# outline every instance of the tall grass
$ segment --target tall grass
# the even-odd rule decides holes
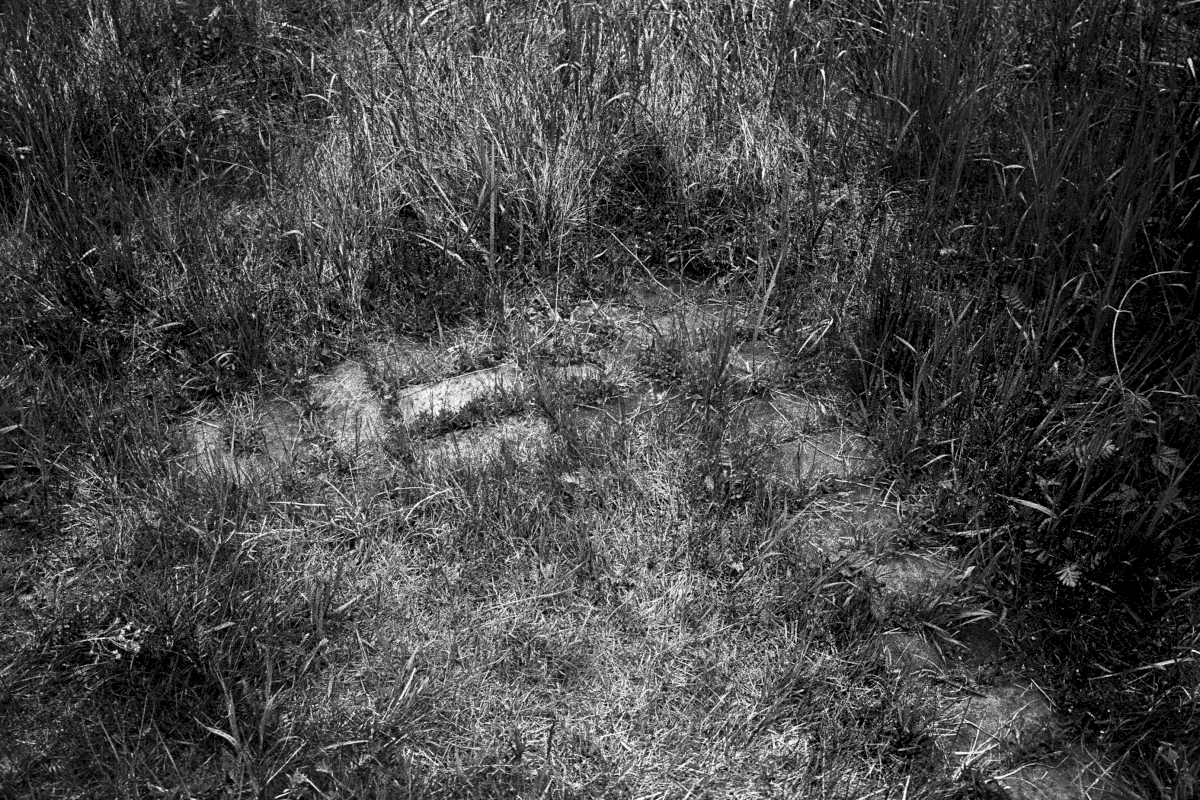
[[[987,260],[966,264],[955,278],[988,281],[991,289],[974,296],[947,281],[947,270],[909,264],[878,270],[868,340],[877,343],[878,382],[894,381],[918,415],[943,420],[949,406],[997,408],[1011,420],[1012,405],[1043,395],[1011,448],[1025,457],[1040,450],[1094,480],[1096,458],[1173,459],[1195,423],[1189,408],[1196,395],[1194,246],[1182,233],[1195,222],[1196,133],[1194,126],[1198,87],[1181,59],[1191,34],[1159,7],[1137,11],[1122,2],[1071,11],[1066,4],[975,8],[972,4],[915,3],[888,7],[893,15],[869,30],[872,43],[865,51],[878,105],[876,131],[890,146],[888,166],[917,183],[926,201],[926,218],[952,260],[971,245]],[[1077,509],[1091,493],[1077,486],[1063,505]],[[1178,477],[1172,469],[1154,468],[1169,493]],[[978,422],[964,414],[950,428],[968,431]],[[963,177],[969,163],[984,166],[970,182]],[[1067,456],[1087,436],[1089,453]],[[987,97],[985,118],[968,111]],[[970,214],[958,213],[957,202],[971,198]],[[979,396],[989,382],[995,392],[980,404]],[[1178,455],[1182,468],[1195,456]],[[1010,494],[1035,491],[1031,483]],[[996,450],[1009,449],[990,436]],[[1137,447],[1134,438],[1154,441]],[[928,401],[919,395],[937,389]]]
[[[1042,609],[1048,651],[1077,671],[1065,679],[1094,725],[1141,742],[1196,724],[1186,703],[1165,700],[1173,681],[1184,680],[1195,632],[1186,610],[1197,560],[1192,537],[1200,424],[1196,249],[1199,85],[1190,59],[1197,36],[1175,3],[909,3],[869,5],[852,18],[861,30],[860,81],[870,111],[862,119],[890,174],[914,187],[932,246],[875,271],[853,376],[873,415],[883,418],[894,461],[910,474],[934,474],[941,481],[943,518],[974,546],[1008,601]],[[1162,714],[1136,714],[1103,683],[1112,672],[1144,669],[1150,647],[1166,667],[1134,692]]]

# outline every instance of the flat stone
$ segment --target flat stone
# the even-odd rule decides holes
[[[598,357],[603,363],[606,373],[624,383],[631,383],[640,379],[639,359],[641,350],[633,346],[625,347],[619,346],[599,352]]]
[[[383,404],[372,389],[370,380],[364,365],[347,361],[316,381],[312,395],[313,402],[322,408],[321,418],[325,432],[333,441],[335,450],[344,456],[355,458],[364,453],[376,449],[387,431]]]
[[[185,468],[204,474],[226,477],[239,482],[273,482],[295,467],[300,457],[309,451],[302,435],[302,418],[295,405],[279,398],[241,412],[225,411],[190,420],[182,426],[188,443],[188,453],[183,462]]]
[[[811,431],[827,422],[829,415],[828,407],[819,402],[788,394],[777,393],[768,398],[754,398],[741,403],[734,411],[733,418],[745,422],[753,433],[764,434],[780,441],[791,439]]]
[[[630,307],[613,303],[598,304],[591,301],[586,301],[575,308],[568,319],[573,326],[587,332],[600,331],[616,340],[616,350],[622,351],[629,347],[640,349],[648,345],[652,339],[653,332],[644,323],[642,314]]]
[[[881,593],[885,595],[913,597],[944,591],[956,584],[961,576],[958,570],[946,562],[935,556],[913,554],[912,553],[888,557],[875,562],[873,576],[881,586]]]
[[[993,620],[989,618],[980,618],[970,620],[960,625],[953,632],[953,638],[958,650],[958,655],[964,662],[974,665],[983,665],[994,664],[1004,658],[1004,646],[1002,638],[996,628]]]
[[[185,469],[203,475],[228,477],[240,481],[255,475],[259,472],[254,465],[244,463],[236,457],[228,440],[228,420],[218,414],[207,417],[189,420],[183,424],[183,432],[187,442],[188,452],[182,462]]]
[[[760,387],[769,386],[778,379],[783,370],[783,366],[776,354],[774,349],[768,342],[761,340],[744,342],[735,346],[729,355],[728,364],[728,375],[730,379],[753,390]]]
[[[812,502],[801,512],[793,517],[791,524],[800,528],[809,544],[827,556],[836,557],[852,551],[859,551],[869,554],[877,552],[891,540],[903,524],[897,505],[889,502],[873,490],[856,490],[825,495]]]
[[[400,387],[431,382],[445,378],[453,360],[446,347],[424,342],[400,340],[373,343],[368,347],[370,362],[380,382],[386,386]]]
[[[684,287],[671,288],[656,282],[642,282],[626,288],[626,296],[629,301],[643,308],[656,308],[671,307],[679,302]]]
[[[994,777],[992,782],[1011,800],[1132,800],[1137,796],[1117,773],[1114,767],[1082,747],[1076,746],[1066,754],[1045,763],[1027,764]]]
[[[568,318],[570,323],[578,325],[603,324],[611,324],[617,316],[631,315],[635,313],[627,307],[608,302],[601,304],[591,300],[580,302],[571,312]]]
[[[551,438],[551,427],[548,421],[539,417],[521,416],[506,419],[491,425],[483,425],[451,432],[433,439],[422,442],[415,447],[414,454],[427,466],[451,467],[465,463],[478,463],[499,457],[507,447],[510,453],[520,459],[527,459],[548,445]]]
[[[878,458],[872,445],[864,436],[845,429],[838,430],[804,436],[789,446],[783,455],[794,459],[796,477],[800,482],[811,484],[828,478],[844,480],[867,477],[875,471],[878,465]]]
[[[434,383],[411,387],[398,393],[395,403],[397,414],[404,424],[410,425],[422,418],[435,418],[459,412],[473,403],[495,397],[505,393],[516,395],[524,390],[525,384],[517,364],[506,364],[497,367],[457,376]]]
[[[641,350],[649,348],[657,341],[664,339],[678,339],[687,349],[698,350],[726,324],[743,325],[745,317],[736,308],[722,304],[683,304],[669,312],[648,312],[613,303],[597,304],[591,301],[579,305],[570,315],[571,322],[578,326],[603,327],[611,329],[622,343],[621,349],[630,347]]]
[[[712,336],[721,332],[723,326],[728,325],[736,326],[744,322],[744,315],[739,313],[736,307],[720,304],[685,305],[669,313],[652,315],[643,319],[642,324],[655,336],[660,338],[673,337],[681,339],[684,344],[691,345],[693,349],[698,349],[706,344]]]
[[[600,382],[606,380],[608,373],[602,366],[587,363],[562,366],[552,366],[544,367],[541,371],[542,376],[557,384],[577,385],[589,382]]]
[[[617,397],[595,404],[581,404],[572,409],[571,413],[576,420],[587,428],[592,429],[602,426],[615,426],[635,423],[645,418],[649,414],[667,405],[670,401],[670,396],[665,393],[647,389],[639,391],[627,392]]]
[[[556,418],[568,415],[580,418],[593,415],[591,410],[598,406],[604,406],[621,397],[631,381],[615,374],[600,366],[586,363],[563,366],[538,367],[534,375],[528,381],[532,399]]]
[[[873,645],[875,654],[888,668],[908,672],[938,672],[944,667],[945,661],[941,652],[932,644],[921,636],[899,631],[889,631],[876,637]]]
[[[962,574],[947,563],[932,555],[905,554],[887,557],[877,561],[868,568],[868,572],[877,582],[878,590],[871,595],[871,612],[876,620],[887,621],[898,605],[902,606],[906,603],[944,594],[958,583]]]
[[[943,738],[942,745],[950,762],[957,765],[979,768],[1003,762],[1014,750],[1031,748],[1048,743],[1056,733],[1056,715],[1044,694],[1032,686],[1010,685],[989,688],[982,695],[968,697],[950,706],[943,718],[948,735]]]
[[[257,417],[258,426],[263,436],[263,446],[267,457],[273,462],[279,464],[293,464],[308,451],[303,435],[304,420],[296,404],[282,399],[269,401],[260,408]]]

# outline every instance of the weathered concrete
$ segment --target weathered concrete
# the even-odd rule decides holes
[[[365,366],[356,362],[346,362],[316,381],[312,394],[313,403],[319,407],[323,429],[332,441],[335,451],[344,457],[355,459],[362,455],[373,452],[378,448],[388,429],[383,403],[373,390]]]
[[[937,648],[922,636],[900,631],[889,631],[877,636],[873,645],[875,655],[882,661],[887,668],[911,673],[916,672],[940,673],[945,664],[944,656]]]
[[[878,457],[873,446],[866,437],[844,428],[804,436],[782,449],[780,455],[794,461],[796,478],[803,484],[812,484],[826,479],[849,480],[869,477],[878,467]]]
[[[781,442],[813,432],[828,424],[831,418],[831,412],[828,406],[820,402],[785,393],[777,393],[767,398],[752,398],[738,405],[731,416],[734,421],[744,423],[753,434],[768,436]]]
[[[961,573],[946,561],[932,554],[908,553],[886,557],[875,562],[871,573],[881,586],[882,593],[886,596],[913,597],[943,592],[953,587],[961,577]]]
[[[428,468],[453,468],[467,463],[478,464],[500,456],[506,448],[514,456],[523,460],[530,458],[538,451],[548,446],[551,439],[551,427],[548,420],[526,415],[504,419],[497,423],[454,431],[414,445],[414,455]]]
[[[1057,719],[1051,704],[1041,691],[1029,685],[1014,684],[983,689],[980,694],[966,697],[949,707],[943,715],[944,728],[947,732],[940,742],[948,761],[955,766],[990,770],[1002,763],[1017,749],[1027,749],[1047,744],[1053,739],[1057,729]]]
[[[302,458],[311,454],[312,449],[304,438],[304,421],[295,404],[278,398],[256,407],[210,414],[184,422],[183,431],[188,447],[182,463],[184,468],[200,474],[223,477],[239,482],[274,483],[299,465]]]
[[[1132,791],[1113,766],[1097,755],[1080,746],[1075,746],[1063,754],[1047,758],[1006,771],[993,779],[994,784],[1012,800],[1134,800],[1138,795]]]
[[[525,379],[516,364],[506,364],[496,367],[453,377],[430,384],[415,386],[398,393],[395,402],[395,414],[404,425],[411,425],[423,419],[432,419],[457,413],[474,403],[507,394],[514,397],[528,389]]]
[[[884,549],[902,526],[902,520],[896,504],[888,501],[878,493],[868,488],[828,494],[819,497],[793,518],[792,523],[804,533],[807,543],[827,557],[839,557],[856,550],[865,558]]]
[[[368,348],[368,361],[383,386],[399,388],[437,381],[449,376],[453,371],[454,360],[447,346],[418,341],[403,340],[373,342]]]
[[[994,620],[987,618],[977,618],[963,623],[951,632],[953,638],[954,654],[966,663],[975,666],[996,666],[1003,658],[1005,654],[1003,641],[996,627]]]

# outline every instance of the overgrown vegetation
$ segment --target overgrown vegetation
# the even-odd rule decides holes
[[[1200,378],[1200,81],[1200,18],[1193,4],[1171,0],[835,0],[823,3],[468,2],[23,0],[0,9],[0,523],[3,527],[0,794],[15,796],[621,796],[638,791],[683,794],[677,774],[737,792],[735,759],[754,766],[756,791],[852,797],[892,788],[946,797],[985,791],[939,776],[920,704],[861,657],[868,626],[855,576],[809,558],[784,512],[805,501],[760,481],[755,438],[726,413],[754,389],[731,380],[731,345],[773,335],[793,360],[793,384],[850,388],[862,423],[884,455],[884,480],[925,511],[920,534],[969,558],[995,613],[1006,616],[1080,728],[1139,776],[1145,797],[1190,798],[1197,768]],[[552,397],[553,382],[533,392],[561,435],[550,448],[445,470],[422,463],[380,482],[326,461],[278,481],[195,479],[177,424],[194,410],[302,390],[319,371],[389,335],[432,338],[471,321],[487,331],[438,376],[514,360],[582,362],[613,332],[597,328],[575,341],[540,336],[577,302],[686,278],[743,304],[748,322],[655,338],[642,363],[651,378],[682,387],[690,402],[598,429]],[[473,407],[430,424],[430,436],[512,411]],[[578,711],[555,707],[546,686],[603,698]],[[688,742],[725,741],[731,764],[708,763]],[[647,615],[659,643],[623,603],[663,596]],[[625,703],[664,717],[657,729],[620,712]],[[606,612],[594,617],[569,603],[578,597]],[[640,661],[646,684],[620,683]],[[380,376],[392,392],[411,376]]]

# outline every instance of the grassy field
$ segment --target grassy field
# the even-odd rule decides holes
[[[995,782],[1003,771],[1071,742],[1119,770],[1133,797],[1195,798],[1200,777],[1200,253],[1200,10],[1176,0],[912,0],[394,3],[353,0],[17,0],[0,12],[0,797],[839,797],[1017,798]],[[945,715],[963,686],[1001,685],[1020,673],[1055,707],[1054,740],[1020,741],[993,761],[955,758]],[[953,563],[956,586],[881,606],[878,525],[889,528],[888,553],[903,546]],[[984,618],[1001,638],[1002,659],[956,659],[934,679],[880,657],[881,636],[914,631],[949,655]],[[814,436],[872,467],[848,474],[794,443]],[[488,380],[489,392],[449,408],[429,398]]]

